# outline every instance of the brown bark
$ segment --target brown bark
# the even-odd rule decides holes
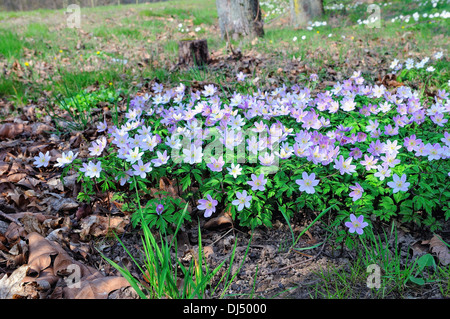
[[[216,3],[221,33],[222,38],[226,39],[231,38],[236,39],[242,36],[261,37],[264,35],[263,23],[261,11],[258,0],[216,0]]]
[[[308,21],[312,21],[313,19],[322,16],[324,11],[323,8],[323,0],[290,0],[291,12],[291,25],[296,28],[299,28],[307,26]]]

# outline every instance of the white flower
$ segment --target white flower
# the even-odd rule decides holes
[[[132,164],[137,161],[140,160],[143,154],[143,152],[139,152],[139,147],[135,147],[134,149],[130,149],[126,155],[125,156],[126,160]]]
[[[435,59],[441,59],[443,56],[443,52],[441,51],[439,52],[437,52],[434,56]]]
[[[34,161],[34,165],[36,165],[36,167],[47,167],[51,158],[50,154],[49,156],[49,151],[48,151],[44,154],[41,152],[39,152],[39,156],[34,157],[35,163]]]
[[[184,162],[191,164],[198,163],[200,163],[202,159],[203,154],[202,152],[202,148],[200,147],[195,147],[195,145],[193,143],[190,148],[191,149],[183,149],[183,154],[185,155],[184,160]]]
[[[80,171],[85,173],[85,176],[93,178],[95,177],[98,178],[100,177],[100,172],[102,171],[101,162],[97,162],[97,164],[94,164],[91,160],[88,164],[84,163],[82,168],[80,168]]]
[[[68,151],[67,155],[63,152],[61,156],[61,158],[57,158],[57,164],[54,165],[57,167],[63,167],[68,164],[72,163],[72,161],[78,156],[78,152],[74,155],[72,151]]]

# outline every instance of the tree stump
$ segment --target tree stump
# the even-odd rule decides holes
[[[191,66],[197,66],[202,67],[208,64],[209,59],[209,55],[207,43],[206,38],[201,40],[183,40],[179,42],[179,47],[178,54],[179,58],[178,65]]]

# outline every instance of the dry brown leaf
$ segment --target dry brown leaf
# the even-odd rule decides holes
[[[44,133],[50,132],[54,130],[54,127],[44,123],[33,123],[31,126],[32,134],[35,135],[41,135]]]
[[[396,80],[396,75],[394,74],[387,74],[382,78],[381,83],[387,87],[395,87],[404,86],[404,84]]]
[[[127,280],[123,277],[115,276],[105,277],[96,278],[92,280],[84,280],[80,282],[80,288],[76,288],[64,287],[63,292],[64,298],[69,299],[107,299],[110,293],[119,289],[130,286]]]
[[[36,232],[42,235],[45,235],[46,231],[46,230],[42,223],[35,214],[25,214],[21,219],[24,229],[27,233],[31,233]]]
[[[27,238],[29,245],[29,257],[28,261],[29,269],[29,275],[37,278],[41,272],[51,266],[52,259],[60,253],[56,247],[51,242],[47,240],[41,235],[35,232],[28,234]]]
[[[0,280],[0,299],[13,299],[17,295],[23,296],[23,286],[22,281],[26,276],[29,267],[27,265],[23,265],[15,270],[12,274],[8,276],[5,274]]]
[[[103,236],[108,234],[112,234],[112,230],[117,234],[121,234],[125,231],[124,227],[129,224],[129,217],[112,216],[114,217],[107,217],[96,215],[92,215],[85,218],[81,222],[81,226],[80,239],[84,241],[89,239],[90,236],[96,237]]]
[[[41,295],[49,293],[51,286],[52,288],[61,277],[74,275],[71,279],[75,279],[75,283],[81,283],[83,278],[89,281],[101,277],[101,273],[94,268],[83,264],[71,258],[65,250],[56,242],[48,240],[39,234],[35,232],[27,236],[29,247],[29,255],[28,264],[29,268],[28,272],[28,276],[23,279],[24,283],[35,287],[39,291]]]
[[[232,227],[233,223],[233,222],[230,211],[231,211],[231,206],[230,206],[227,211],[223,210],[220,214],[215,217],[210,218],[206,223],[205,221],[204,228],[207,229],[223,229],[227,228]]]
[[[0,125],[0,139],[12,139],[23,132],[24,130],[24,125],[20,123],[6,123]]]
[[[450,251],[448,247],[442,240],[438,235],[434,235],[429,241],[422,242],[424,245],[424,243],[428,243],[430,245],[430,249],[432,253],[436,254],[436,255],[441,263],[445,266],[449,264],[450,264]]]
[[[9,169],[10,164],[6,162],[2,161],[0,161],[0,175],[1,175],[7,172]]]

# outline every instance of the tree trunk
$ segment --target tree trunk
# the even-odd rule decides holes
[[[259,0],[216,0],[216,3],[221,33],[222,38],[230,38],[237,39],[242,36],[255,36],[262,37],[264,34],[263,24],[261,10],[259,4]]]
[[[208,63],[209,57],[207,42],[207,40],[183,40],[179,42],[179,48],[178,52],[179,60],[178,65],[189,66],[197,66],[201,67],[204,66]]]
[[[307,26],[308,21],[312,21],[313,19],[321,16],[324,12],[323,7],[323,0],[290,0],[291,20],[291,25],[296,28],[301,28]]]

